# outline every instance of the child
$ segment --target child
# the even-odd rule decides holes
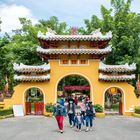
[[[83,98],[82,103],[81,102],[79,106],[80,106],[81,115],[82,115],[84,120],[85,120],[85,116],[86,108],[85,100]]]
[[[81,131],[81,125],[84,124],[84,120],[82,115],[81,115],[80,111],[77,111],[76,115],[75,116],[75,123],[77,130],[77,131]]]

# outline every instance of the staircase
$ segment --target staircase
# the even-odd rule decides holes
[[[119,112],[115,111],[107,111],[106,109],[105,114],[106,115],[113,116],[117,115],[120,115]]]

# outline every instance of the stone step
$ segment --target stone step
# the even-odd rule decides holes
[[[110,116],[116,115],[120,115],[119,112],[115,111],[105,111],[105,115],[112,115]]]
[[[110,116],[121,115],[118,113],[105,113],[105,115]]]

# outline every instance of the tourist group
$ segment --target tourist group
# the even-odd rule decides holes
[[[76,131],[79,132],[81,131],[82,126],[86,125],[86,129],[85,132],[92,131],[93,129],[93,121],[95,117],[95,110],[93,105],[91,101],[90,102],[88,97],[82,99],[82,102],[79,102],[79,104],[77,99],[72,97],[73,96],[69,96],[67,102],[68,100],[68,104],[65,103],[63,98],[59,99],[56,104],[54,108],[54,115],[58,124],[59,130],[62,134],[64,132],[63,125],[64,117],[67,117],[67,115],[69,119],[69,123],[71,128],[75,128]]]

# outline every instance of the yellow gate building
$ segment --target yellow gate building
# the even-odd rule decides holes
[[[127,65],[129,64],[121,65],[107,65],[103,63],[104,58],[111,52],[111,48],[108,42],[112,39],[112,34],[113,33],[109,32],[104,35],[98,30],[94,31],[89,35],[78,35],[74,34],[70,35],[58,35],[50,29],[48,29],[48,33],[44,34],[40,32],[38,34],[38,38],[40,42],[40,45],[37,49],[37,53],[42,59],[46,64],[39,66],[30,66],[22,64],[14,64],[14,69],[17,73],[14,78],[14,79],[20,83],[16,86],[15,85],[13,96],[9,99],[4,99],[4,109],[16,104],[22,104],[24,108],[24,112],[26,110],[25,105],[26,100],[25,95],[26,91],[34,86],[42,91],[44,104],[49,103],[55,103],[57,99],[57,87],[59,82],[65,77],[71,75],[78,75],[83,77],[89,82],[90,86],[90,100],[95,104],[101,104],[104,108],[105,93],[108,89],[113,88],[117,88],[121,91],[122,95],[122,115],[131,115],[133,111],[133,107],[140,104],[140,99],[137,98],[134,92],[134,87],[127,82],[135,78],[135,75],[133,73],[136,68],[136,64]]]

